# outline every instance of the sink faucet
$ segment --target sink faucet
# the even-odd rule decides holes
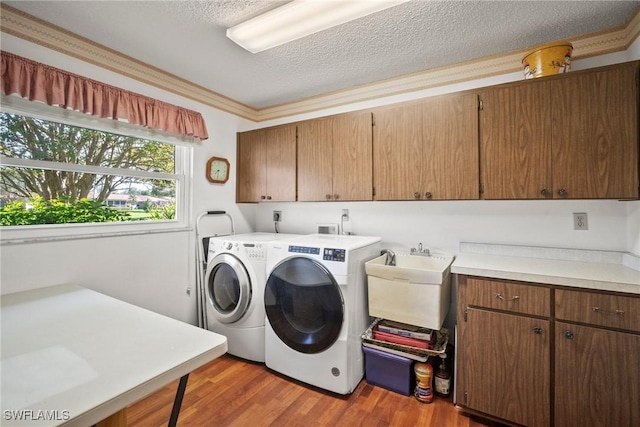
[[[430,256],[430,252],[428,248],[423,249],[423,246],[421,242],[420,244],[419,242],[417,250],[416,248],[412,248],[411,251],[411,255],[428,256]]]
[[[381,251],[381,254],[385,254],[387,255],[385,263],[385,265],[394,266],[396,265],[396,257],[395,253],[391,250],[387,249]]]

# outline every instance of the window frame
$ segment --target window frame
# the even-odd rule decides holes
[[[200,141],[195,138],[186,136],[182,137],[164,132],[150,129],[120,121],[100,118],[79,112],[24,99],[13,95],[1,95],[0,112],[19,115],[138,138],[167,143],[175,146],[175,169],[173,174],[161,172],[150,172],[119,168],[108,168],[97,166],[72,164],[26,159],[9,158],[0,155],[0,165],[59,170],[64,166],[64,170],[113,175],[121,175],[146,178],[171,179],[176,181],[176,219],[172,220],[95,223],[49,224],[18,226],[4,226],[0,228],[0,243],[5,244],[44,241],[70,240],[102,237],[183,231],[189,230],[191,225],[192,186],[191,182],[193,163],[193,144]]]

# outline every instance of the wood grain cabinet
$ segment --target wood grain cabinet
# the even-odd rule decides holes
[[[460,276],[458,286],[457,369],[456,391],[458,404],[464,408],[514,423],[529,426],[550,426],[550,359],[552,332],[550,318],[550,291],[548,287],[513,283],[504,281],[483,279]]]
[[[555,335],[555,426],[575,425],[580,426],[640,426],[640,326],[640,297],[616,295],[597,292],[566,290],[557,290],[555,301],[556,318]]]
[[[374,187],[376,200],[432,200],[475,199],[479,198],[478,166],[477,95],[469,93],[433,97],[418,101],[378,109],[374,111]]]
[[[367,111],[352,112],[298,123],[298,201],[349,201],[372,200],[372,132],[371,113]]]
[[[236,203],[252,203],[264,201],[296,201],[296,125],[284,125],[240,133],[237,136],[237,172]]]
[[[542,198],[601,199],[635,199],[639,198],[638,158],[638,61],[595,69],[573,72],[563,75],[492,87],[478,93],[481,102],[480,119],[480,178],[484,199],[538,199]]]
[[[640,296],[503,280],[481,278],[461,275],[458,281],[457,333],[456,350],[457,374],[455,391],[457,404],[464,409],[515,424],[530,426],[640,426],[640,322]]]

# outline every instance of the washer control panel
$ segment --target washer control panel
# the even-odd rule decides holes
[[[340,249],[324,248],[323,260],[330,261],[345,262],[345,256],[346,252],[344,249]]]
[[[265,245],[261,244],[243,243],[246,254],[249,259],[256,260],[264,260],[266,257],[266,250]]]

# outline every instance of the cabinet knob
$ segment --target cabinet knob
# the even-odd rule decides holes
[[[540,193],[543,197],[548,197],[550,194],[549,190],[545,188],[543,188]]]
[[[271,200],[273,198],[271,196],[267,196],[267,200]]]
[[[564,334],[565,338],[568,339],[573,339],[574,337],[574,333],[570,331],[565,331]]]
[[[431,199],[432,197],[432,193],[430,192],[426,192],[425,194],[425,198],[427,199]]]
[[[542,330],[543,331],[541,327],[537,326],[536,326],[532,328],[532,331],[536,334],[540,334],[538,335],[542,334]]]
[[[564,188],[560,188],[559,190],[558,188],[557,194],[562,197],[566,197],[567,196],[567,192]]]
[[[338,200],[339,199],[339,195],[338,194],[334,194],[334,196],[333,196],[335,200]]]
[[[420,199],[421,196],[419,192],[415,192],[414,195],[415,199]]]
[[[331,200],[331,195],[330,194],[326,194],[325,196],[327,200]]]
[[[265,200],[267,198],[263,195],[261,195],[260,199],[263,200]]]

